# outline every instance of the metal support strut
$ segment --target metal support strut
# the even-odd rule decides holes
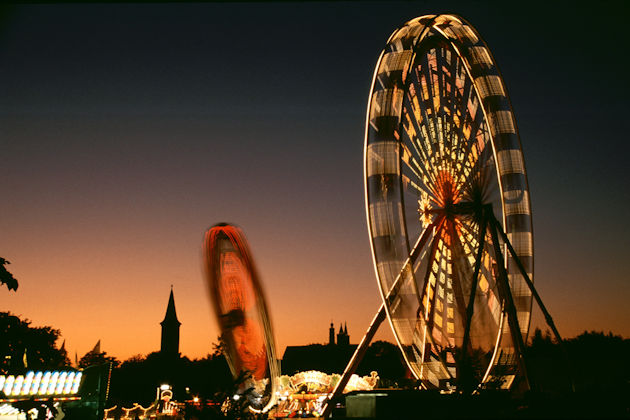
[[[366,333],[354,353],[345,369],[343,374],[335,387],[331,396],[327,402],[321,416],[325,418],[329,416],[336,400],[341,395],[351,376],[355,371],[366,352],[372,339],[376,333],[379,327],[386,317],[385,305],[381,303],[381,307],[373,319]]]
[[[366,352],[372,339],[383,321],[386,317],[386,312],[385,303],[392,293],[398,289],[403,281],[405,271],[408,265],[413,265],[413,262],[424,247],[429,237],[436,227],[443,219],[439,218],[426,228],[423,233],[418,239],[405,263],[403,264],[400,272],[390,288],[388,293],[372,321],[368,329],[350,360],[339,381],[335,387],[322,412],[322,417],[328,417],[332,410],[334,402],[342,393],[351,376],[355,371]]]
[[[516,264],[539,307],[543,313],[546,323],[551,329],[561,349],[565,355],[567,363],[570,363],[562,338],[551,316],[543,302],[520,259],[517,255],[512,245],[497,219],[495,218],[493,213],[490,213],[489,218],[490,223],[501,236]],[[575,392],[575,384],[573,378],[571,365],[568,365],[568,374],[571,385],[572,391]]]

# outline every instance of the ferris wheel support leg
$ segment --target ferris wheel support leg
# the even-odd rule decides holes
[[[495,218],[493,218],[492,223],[501,236],[508,248],[508,249],[521,273],[526,283],[544,315],[546,322],[552,330],[557,340],[560,342],[563,341],[550,314],[543,303],[541,298],[530,279],[528,274],[525,269],[505,233],[500,226]]]
[[[490,220],[495,229],[499,232],[522,275],[525,281],[543,314],[547,324],[551,329],[563,352],[568,355],[564,346],[564,342],[550,314],[544,304],[520,259],[516,253],[511,243],[496,218],[492,215]],[[571,372],[571,367],[569,367],[569,373],[572,391],[575,392],[575,386]],[[567,356],[567,361],[569,360]]]
[[[485,244],[485,239],[487,231],[487,218],[482,218],[482,219],[479,231],[479,243],[472,281],[469,302],[466,308],[466,320],[465,329],[462,347],[462,356],[464,364],[466,364],[468,357],[468,348],[470,340],[470,331],[474,309],[474,304],[482,258]]]
[[[525,381],[526,386],[530,389],[532,389],[530,378],[528,376],[524,355],[525,346],[518,320],[505,266],[505,262],[498,241],[497,226],[491,222],[490,231],[492,239],[497,266],[499,273],[498,280],[499,290],[503,296],[507,313],[508,323],[516,353],[518,366]],[[486,217],[493,218],[493,214],[487,214]],[[487,213],[491,213],[490,209]]]
[[[384,304],[381,304],[380,308],[371,323],[368,329],[360,343],[356,349],[339,381],[335,387],[331,396],[328,400],[321,416],[325,418],[330,415],[334,404],[336,400],[342,393],[350,378],[355,371],[368,348],[370,343],[384,319],[385,321],[386,313]]]

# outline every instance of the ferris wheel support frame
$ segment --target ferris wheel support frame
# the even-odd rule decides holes
[[[567,364],[567,374],[568,374],[572,392],[575,392],[575,384],[572,372],[573,369],[563,340],[549,312],[543,302],[520,259],[518,258],[514,249],[506,234],[502,229],[500,224],[492,212],[490,212],[489,222],[499,234],[506,245],[509,252],[512,256],[516,264],[539,307],[543,313],[546,323],[551,329],[557,342],[565,356],[565,360]]]
[[[350,378],[355,372],[357,368],[379,327],[386,318],[386,311],[385,302],[401,284],[403,278],[403,274],[407,268],[408,264],[415,259],[416,255],[423,248],[431,233],[438,223],[434,221],[425,231],[417,241],[407,261],[403,266],[401,271],[392,285],[390,291],[377,311],[371,323],[348,363],[339,381],[336,385],[326,403],[322,412],[322,417],[327,417],[332,410],[334,401],[341,395]]]
[[[524,354],[525,346],[518,321],[511,293],[503,254],[497,238],[500,236],[525,279],[527,285],[544,315],[547,325],[551,328],[558,343],[562,346],[563,340],[550,314],[533,284],[500,223],[494,215],[491,206],[486,206],[482,213],[480,236],[481,236],[479,249],[483,249],[486,231],[491,235],[496,255],[503,300],[508,320],[508,325],[514,342],[517,355],[518,367],[527,387],[531,389],[535,386],[527,372]],[[327,401],[321,417],[328,417],[332,410],[334,403],[342,393],[350,378],[358,366],[378,329],[386,317],[385,303],[382,303],[347,365],[342,376]],[[473,284],[465,318],[467,322],[463,348],[469,344],[470,325],[474,309],[474,295],[476,290],[478,273],[481,265],[481,252],[478,252],[473,277]],[[417,250],[421,249],[428,239],[428,235],[436,226],[436,221],[426,229],[424,234],[420,237],[409,259],[403,266],[401,273],[391,287],[387,299],[398,286],[402,278],[402,274]],[[573,379],[571,385],[574,390]]]
[[[466,308],[466,314],[465,329],[462,347],[462,365],[467,367],[468,357],[468,348],[470,344],[470,331],[474,309],[474,303],[478,281],[479,274],[481,266],[481,262],[483,255],[483,251],[485,244],[485,240],[487,229],[487,219],[483,218],[480,226],[478,252],[477,253],[471,285],[471,291],[468,304]],[[471,375],[467,377],[465,376],[463,381],[460,380],[460,384],[465,382],[466,380],[470,379]]]

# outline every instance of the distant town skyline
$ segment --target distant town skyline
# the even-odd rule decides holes
[[[246,233],[269,303],[279,355],[286,346],[327,342],[329,323],[347,322],[350,337],[358,342],[381,303],[369,245],[363,195],[363,142],[367,99],[375,63],[390,34],[406,21],[420,15],[443,12],[456,13],[470,21],[484,38],[500,68],[515,111],[529,179],[534,230],[535,282],[561,333],[568,338],[590,329],[630,337],[629,223],[626,217],[630,196],[625,122],[629,109],[625,67],[619,64],[619,46],[627,40],[622,1],[594,6],[560,2],[509,3],[424,1],[420,2],[322,2],[147,4],[25,4],[0,6],[0,141],[2,148],[0,222],[0,255],[12,263],[7,267],[20,282],[18,292],[0,289],[0,309],[61,330],[70,357],[87,353],[99,339],[107,353],[120,359],[160,350],[160,322],[173,284],[180,328],[180,353],[192,358],[204,357],[218,338],[203,277],[201,248],[204,230],[219,222],[236,223]],[[375,337],[394,342],[387,322]],[[532,328],[545,325],[537,308]]]

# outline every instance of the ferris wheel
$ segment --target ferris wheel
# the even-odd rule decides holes
[[[266,412],[275,404],[276,398],[275,391],[279,374],[271,320],[261,284],[256,271],[247,241],[241,229],[233,225],[222,223],[212,227],[206,232],[204,240],[204,259],[208,288],[212,304],[221,332],[222,349],[235,380],[245,374],[236,397],[243,395],[248,399],[248,405],[253,412]]]
[[[533,295],[527,283],[533,274],[533,234],[527,177],[517,127],[505,86],[490,51],[474,28],[461,18],[451,15],[430,15],[413,19],[392,34],[377,63],[368,108],[365,148],[365,186],[367,218],[375,267],[386,313],[404,357],[413,374],[429,389],[489,383],[509,389],[519,367],[524,370],[522,359],[523,342],[528,332]],[[507,243],[511,244],[512,253],[507,251]]]
[[[533,284],[533,230],[527,178],[517,127],[505,86],[489,49],[474,28],[462,18],[452,15],[427,15],[410,20],[391,35],[378,60],[373,79],[367,113],[364,155],[364,171],[367,220],[374,265],[383,302],[347,366],[324,411],[324,416],[330,413],[345,384],[358,365],[381,323],[387,318],[407,365],[422,387],[469,393],[483,388],[508,389],[519,383],[521,389],[532,388],[524,358],[524,344],[529,328],[533,298],[537,302],[559,343],[562,338]]]

